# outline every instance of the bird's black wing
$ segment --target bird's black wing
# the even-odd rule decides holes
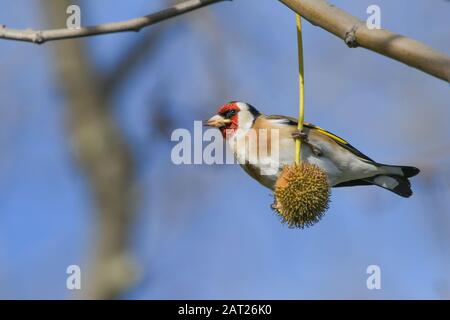
[[[361,179],[356,179],[358,180],[352,180],[344,182],[338,184],[333,186],[334,187],[348,187],[359,186],[374,185],[372,182]]]

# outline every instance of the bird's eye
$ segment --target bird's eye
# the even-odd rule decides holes
[[[229,118],[235,115],[237,112],[236,110],[231,110],[227,112],[227,118]]]

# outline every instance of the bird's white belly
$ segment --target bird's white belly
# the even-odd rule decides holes
[[[301,149],[301,160],[308,163],[316,165],[327,173],[330,185],[336,185],[339,178],[342,174],[342,172],[336,164],[328,157],[326,152],[324,146],[320,146],[323,153],[322,157],[314,154],[309,146],[303,145]],[[292,139],[286,139],[280,142],[282,147],[281,146],[280,158],[281,168],[285,165],[295,163],[295,141]]]
[[[303,144],[301,150],[301,160],[316,165],[326,172],[331,186],[337,185],[342,182],[374,176],[377,172],[378,168],[372,164],[365,162],[344,148],[336,148],[328,140],[311,139],[310,142],[320,149],[322,154],[318,156],[312,152],[311,148],[307,144]],[[252,147],[248,148],[236,147],[236,140],[230,140],[229,144],[235,155],[237,162],[243,167],[246,172],[265,186],[269,188],[273,187],[281,171],[284,166],[295,162],[295,140],[291,138],[280,139],[278,150],[259,152],[256,156],[249,151]]]

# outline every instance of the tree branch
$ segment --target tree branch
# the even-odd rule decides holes
[[[367,28],[366,23],[349,14],[342,10],[331,5],[326,0],[278,0],[303,17],[314,25],[318,26],[344,40],[349,47],[363,47],[408,65],[445,81],[450,81],[450,56],[435,50],[417,41],[398,34],[393,33],[385,29],[375,29],[371,30]]]
[[[278,0],[313,24],[326,30],[344,40],[349,47],[356,47],[360,46],[399,61],[445,81],[450,81],[450,57],[417,41],[398,34],[393,33],[385,29],[369,30],[364,22],[349,14],[329,4],[324,0]],[[75,29],[34,30],[30,29],[23,30],[6,28],[6,26],[0,26],[0,39],[24,41],[40,44],[48,41],[84,37],[104,34],[133,31],[138,31],[143,28],[168,19],[224,0],[187,0],[164,10],[149,15],[128,20]]]
[[[134,31],[137,32],[143,28],[174,17],[200,8],[212,4],[226,0],[187,0],[161,11],[144,16],[128,20],[103,24],[94,26],[85,27],[78,29],[66,29],[36,30],[28,29],[24,30],[8,28],[0,25],[0,39],[4,39],[30,42],[40,44],[49,41],[76,38],[114,33]]]

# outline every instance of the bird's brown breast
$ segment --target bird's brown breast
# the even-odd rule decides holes
[[[241,166],[246,172],[248,174],[254,179],[258,181],[259,183],[268,188],[273,190],[276,180],[276,176],[263,175],[260,168],[247,162],[248,163],[242,164],[241,165]]]

